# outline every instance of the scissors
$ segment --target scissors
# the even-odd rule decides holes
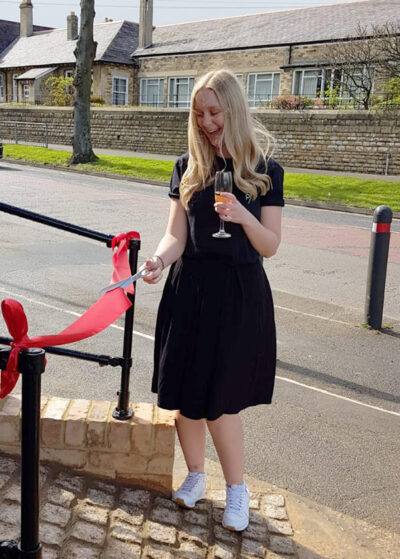
[[[116,283],[110,285],[100,290],[100,293],[104,294],[105,293],[120,287],[120,288],[124,288],[135,282],[139,279],[143,278],[148,272],[149,271],[146,267],[144,269],[135,274]]]

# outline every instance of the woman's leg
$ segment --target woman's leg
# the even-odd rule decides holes
[[[205,464],[206,425],[205,419],[193,420],[182,415],[177,410],[175,422],[179,439],[183,452],[187,466],[190,472],[204,472]]]
[[[214,421],[206,421],[220,460],[224,475],[227,484],[241,484],[243,481],[244,459],[243,442],[243,431],[241,419],[239,414],[225,414]]]

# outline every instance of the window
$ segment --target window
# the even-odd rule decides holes
[[[65,73],[65,78],[74,78],[74,71],[72,70],[66,70]],[[73,89],[72,85],[67,85],[65,89],[67,94],[70,95],[72,95],[73,91]]]
[[[18,77],[18,74],[13,74],[13,101],[16,102],[18,101],[18,83],[16,78]]]
[[[294,73],[292,93],[296,95],[302,95],[313,99],[322,96],[325,89],[326,75],[326,71],[321,69],[313,69],[309,70],[296,70]]]
[[[168,107],[177,107],[186,108],[190,106],[190,98],[194,83],[194,78],[190,77],[175,77],[169,78]]]
[[[127,105],[127,84],[128,80],[125,78],[119,78],[113,77],[112,105]]]
[[[365,93],[366,89],[371,88],[373,92],[374,80],[374,68],[365,66],[364,67],[356,68],[350,73],[348,72],[342,76],[342,85],[341,96],[344,101],[348,101],[352,99],[361,99]]]
[[[29,101],[30,92],[30,88],[29,85],[25,84],[23,86],[23,99],[25,102]]]
[[[0,74],[0,101],[3,101],[4,93],[4,84],[3,86],[4,81],[3,74]]]
[[[160,78],[143,78],[140,82],[140,105],[146,106],[163,107],[164,91],[164,79]]]
[[[306,70],[295,70],[293,77],[293,82],[292,93],[296,95],[302,95],[314,99],[319,97],[323,98],[328,96],[335,88],[337,97],[342,101],[347,101],[352,98],[361,94],[362,92],[361,84],[368,78],[373,85],[373,69],[369,69],[365,68],[355,68],[351,75],[345,75],[342,70],[329,68]]]
[[[279,95],[280,83],[280,73],[258,73],[256,74],[248,74],[248,80],[247,91],[249,106],[252,108],[257,107],[265,103],[269,103],[275,97]]]

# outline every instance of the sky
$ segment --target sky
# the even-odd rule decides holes
[[[154,0],[153,17],[154,25],[158,26],[184,22],[210,19],[254,13],[321,5],[344,3],[355,0],[232,0]],[[80,11],[80,0],[32,0],[33,8],[33,24],[65,29],[67,15],[73,10],[79,17]],[[139,10],[140,0],[95,0],[95,7],[96,14],[95,23],[101,23],[106,18],[117,20],[139,21]],[[0,19],[19,21],[20,17],[19,6],[22,0],[0,0]]]

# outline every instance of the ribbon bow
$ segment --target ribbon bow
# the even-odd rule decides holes
[[[131,306],[131,302],[125,293],[123,289],[116,289],[106,293],[87,310],[82,316],[61,332],[55,335],[28,337],[28,321],[23,307],[18,301],[11,299],[3,300],[1,306],[3,316],[10,334],[14,341],[10,343],[12,350],[9,357],[6,370],[1,372],[1,383],[0,398],[3,398],[12,391],[18,380],[18,351],[32,347],[40,348],[51,345],[64,345],[88,338],[104,330],[125,312]],[[112,241],[112,250],[118,244],[118,249],[113,255],[113,276],[111,282],[119,281],[125,277],[131,275],[127,251],[130,239],[140,239],[140,235],[134,231],[115,236]],[[132,285],[126,289],[131,293],[135,293]]]

